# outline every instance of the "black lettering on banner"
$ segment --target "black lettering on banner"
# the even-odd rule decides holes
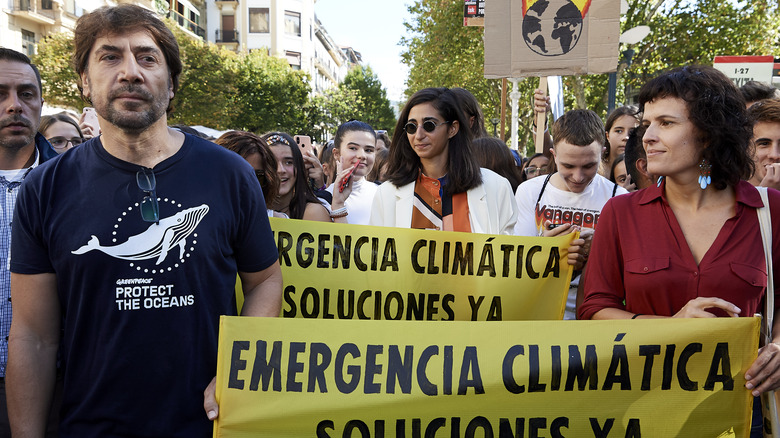
[[[471,321],[477,321],[478,314],[478,310],[480,306],[484,299],[484,296],[480,296],[476,302],[474,301],[474,297],[470,295],[469,294],[468,298],[472,313],[471,314]]]
[[[644,391],[650,391],[651,380],[654,358],[655,356],[660,354],[661,350],[661,345],[641,345],[639,348],[639,356],[645,356],[645,362],[644,364],[642,381],[640,389]]]
[[[385,421],[383,420],[375,420],[374,425],[374,437],[377,438],[384,438],[385,436],[384,432],[385,430]]]
[[[452,395],[453,373],[453,367],[454,361],[453,352],[453,348],[450,344],[444,347],[443,362],[443,393],[446,395]]]
[[[542,275],[546,279],[551,273],[554,278],[559,278],[560,274],[560,255],[558,247],[551,247],[550,252],[546,267]]]
[[[393,272],[399,272],[397,253],[396,246],[394,238],[390,238],[386,241],[386,245],[383,254],[382,263],[380,267],[380,271],[385,271],[391,267]]]
[[[315,392],[315,385],[318,386],[319,393],[327,393],[327,385],[325,376],[325,372],[331,363],[332,353],[327,344],[318,342],[311,343],[311,352],[309,358],[307,393]]]
[[[318,318],[320,311],[320,298],[318,292],[315,288],[311,287],[306,287],[301,297],[301,313],[304,318]],[[311,309],[313,310],[309,311],[309,302],[310,298],[312,302]]]
[[[512,428],[509,418],[500,418],[499,423],[499,438],[523,438],[525,429],[525,418],[515,418],[515,427],[513,433]]]
[[[490,242],[495,238],[491,237],[483,247],[482,253],[479,264],[477,272],[477,276],[483,276],[486,270],[491,277],[495,277],[496,273],[492,242],[491,244]]]
[[[351,420],[346,423],[343,434],[343,437],[352,437],[352,432],[356,429],[360,432],[360,436],[366,438],[370,438],[370,431],[367,425],[363,422],[359,420]]]
[[[477,416],[472,419],[467,426],[465,430],[464,437],[469,438],[473,438],[477,436],[477,430],[478,428],[482,429],[483,433],[478,435],[481,437],[488,438],[493,438],[493,432],[492,427],[488,419],[482,416]]]
[[[664,359],[662,381],[662,390],[667,390],[671,389],[671,385],[673,374],[674,360],[674,356],[676,345],[674,344],[668,344],[666,347],[666,353]]]
[[[569,363],[565,391],[573,391],[574,387],[574,381],[576,380],[578,384],[578,390],[583,391],[587,382],[590,381],[589,386],[589,390],[597,390],[598,386],[598,376],[597,371],[598,369],[595,345],[587,345],[586,350],[584,367],[580,354],[579,347],[575,345],[569,345]]]
[[[438,355],[439,350],[438,346],[433,345],[425,348],[422,353],[419,359],[417,369],[417,382],[422,392],[426,395],[431,396],[436,396],[438,393],[438,387],[428,379],[426,373],[428,362],[433,355]]]
[[[241,359],[241,352],[249,350],[249,341],[234,341],[233,344],[231,359],[230,364],[230,369],[228,383],[228,388],[243,390],[244,388],[244,381],[238,379],[238,372],[246,369],[246,360]]]
[[[630,379],[628,359],[625,345],[614,345],[611,362],[603,385],[602,390],[611,390],[614,383],[620,383],[620,390],[631,390],[631,384]]]
[[[306,343],[300,342],[290,342],[290,348],[287,367],[287,377],[286,390],[289,392],[302,392],[302,384],[296,381],[296,376],[303,371],[304,366],[303,362],[298,361],[298,354],[305,352]]]
[[[318,247],[317,268],[328,268],[330,263],[324,258],[329,254],[330,250],[330,245],[328,244],[330,240],[330,235],[326,234],[319,234],[318,237]]]
[[[354,250],[354,259],[355,265],[358,269],[358,270],[363,272],[367,271],[368,267],[362,260],[360,255],[361,253],[362,246],[369,241],[368,237],[362,236],[357,239]]]
[[[353,343],[344,343],[339,349],[336,355],[334,378],[337,388],[342,394],[351,394],[357,387],[360,380],[360,367],[357,365],[351,365],[347,366],[346,373],[351,377],[349,382],[345,381],[344,376],[344,364],[346,357],[348,354],[354,358],[359,358],[361,355],[359,348]]]
[[[344,242],[342,242],[341,236],[335,235],[333,237],[333,255],[332,266],[334,269],[339,267],[339,260],[341,263],[341,268],[346,270],[350,268],[351,248],[352,236],[344,236]]]
[[[432,240],[429,243],[428,255],[427,274],[437,274],[439,271],[439,267],[437,267],[435,263],[436,249],[436,241]]]
[[[349,289],[347,293],[348,297],[348,303],[345,307],[344,298],[344,290],[339,288],[338,303],[338,315],[339,319],[353,319],[354,313],[355,298],[355,294],[354,290]]]
[[[364,304],[366,300],[371,296],[371,290],[364,290],[359,296],[357,302],[357,309],[358,319],[365,320],[371,319],[365,313],[365,309]]]
[[[374,291],[374,320],[380,320],[382,315],[382,292],[380,291]]]
[[[558,417],[553,420],[550,426],[551,438],[564,438],[563,434],[562,434],[560,429],[563,428],[569,429],[569,419],[566,417]]]
[[[297,316],[297,307],[293,295],[296,293],[294,285],[287,285],[284,290],[284,299],[285,303],[289,306],[289,310],[287,309],[283,309],[283,317],[289,318]]]
[[[425,274],[425,268],[418,263],[418,254],[421,248],[425,247],[427,244],[427,240],[421,239],[414,243],[411,253],[411,261],[412,267],[415,273],[421,274]]]
[[[731,367],[728,343],[718,343],[715,349],[713,357],[707,377],[703,389],[710,391],[714,390],[714,386],[716,382],[722,382],[723,386],[723,390],[732,391],[734,388],[734,381],[731,374]]]
[[[434,419],[428,424],[426,428],[424,438],[434,438],[438,429],[440,429],[446,425],[446,419],[442,417],[439,417]]]
[[[702,343],[691,343],[683,349],[678,360],[677,371],[677,376],[681,389],[688,391],[696,391],[698,388],[698,383],[690,379],[687,372],[687,362],[694,353],[698,353],[702,351]]]
[[[451,242],[447,241],[445,241],[443,245],[442,268],[442,273],[446,274],[449,273],[449,265],[448,260],[450,260],[450,256]]]
[[[281,392],[282,388],[281,379],[281,365],[282,345],[282,341],[274,341],[270,358],[270,360],[266,360],[267,354],[267,342],[259,339],[256,343],[256,351],[255,360],[253,366],[249,390],[257,391],[261,379],[263,382],[262,391],[268,391],[269,385],[273,378],[273,391],[277,392]]]
[[[514,246],[505,244],[503,244],[499,247],[503,254],[502,261],[503,261],[502,266],[502,272],[501,276],[508,279],[510,270],[510,264],[511,254],[514,250]]]
[[[529,345],[529,380],[528,391],[529,393],[536,392],[544,392],[546,389],[546,384],[539,384],[540,374],[539,345]]]
[[[473,242],[467,242],[464,250],[462,242],[455,242],[455,249],[453,258],[451,271],[454,275],[458,275],[458,269],[460,269],[460,275],[463,276],[467,271],[469,276],[473,276]]]
[[[372,242],[371,261],[371,268],[372,272],[377,270],[377,259],[379,251],[379,239],[375,237],[372,237],[371,242]]]
[[[478,359],[476,346],[466,346],[463,356],[459,381],[458,391],[458,395],[466,395],[467,391],[469,387],[474,388],[476,394],[484,394],[484,389]],[[471,371],[472,378],[467,377]]]
[[[335,426],[333,420],[323,420],[318,423],[316,429],[316,434],[317,438],[332,438],[325,430],[328,429],[335,430]]]
[[[425,294],[419,293],[416,298],[415,295],[409,292],[408,297],[408,302],[407,307],[406,320],[412,320],[421,321],[424,319],[425,309]]]
[[[591,428],[594,434],[594,438],[607,438],[614,424],[615,418],[610,418],[606,419],[603,426],[600,426],[598,418],[589,418],[590,422]]]
[[[529,438],[533,437],[534,438],[540,438],[539,431],[547,428],[547,419],[543,417],[539,417],[535,418],[529,418]]]
[[[314,237],[309,233],[303,233],[298,236],[296,247],[296,260],[298,264],[301,268],[306,268],[310,266],[314,259],[314,248],[308,245],[304,248],[304,242],[308,242],[311,245],[314,241]]]
[[[455,318],[454,311],[450,305],[450,304],[454,302],[455,298],[453,294],[445,294],[442,300],[442,308],[447,316],[443,321],[453,321]]]
[[[522,278],[523,268],[524,245],[518,245],[517,249],[516,270],[516,278]]]
[[[399,292],[393,291],[388,293],[384,304],[384,316],[385,320],[399,320],[402,318],[404,310],[404,302]],[[396,302],[395,307],[396,311],[395,315],[391,315],[391,305],[394,300]]]
[[[502,375],[504,386],[510,393],[515,394],[523,393],[525,389],[524,385],[519,385],[515,379],[513,372],[513,365],[515,357],[522,355],[524,355],[524,345],[513,345],[507,352],[502,363]]]
[[[377,362],[377,356],[382,354],[384,350],[384,345],[373,345],[369,344],[366,348],[366,360],[364,382],[364,394],[379,394],[382,385],[374,382],[374,377],[382,374],[383,366]]]
[[[535,245],[530,248],[527,255],[525,260],[526,270],[530,279],[538,279],[540,275],[533,268],[533,258],[537,252],[541,251],[541,246]]]
[[[322,317],[324,319],[334,319],[334,315],[330,312],[330,289],[324,287],[323,294],[323,303],[322,310],[323,308]]]
[[[491,303],[486,320],[489,321],[502,321],[502,311],[501,296],[494,296]]]
[[[402,393],[407,394],[411,394],[412,378],[413,356],[414,347],[410,345],[405,346],[403,360],[400,355],[399,346],[391,344],[388,348],[388,360],[386,389],[388,394],[395,394],[395,383],[397,381]]]
[[[287,266],[292,266],[292,264],[288,252],[292,249],[293,241],[292,235],[288,232],[280,231],[277,236],[277,247],[279,255],[280,264]]]
[[[440,295],[438,294],[430,294],[428,296],[427,311],[427,315],[426,320],[433,320],[434,315],[438,314],[438,309],[435,304],[439,301]]]
[[[625,438],[641,438],[641,431],[640,422],[638,418],[629,419],[625,436]]]
[[[550,388],[552,391],[556,391],[560,390],[562,374],[561,347],[554,344],[551,348],[551,381]]]

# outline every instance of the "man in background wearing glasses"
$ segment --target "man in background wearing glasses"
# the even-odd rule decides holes
[[[2,111],[0,115],[0,436],[10,436],[5,393],[5,375],[8,352],[8,339],[12,316],[12,307],[10,295],[10,272],[8,268],[8,259],[10,254],[11,226],[17,196],[22,181],[35,166],[57,155],[43,136],[37,133],[41,117],[42,104],[41,83],[39,72],[26,55],[7,48],[0,48],[0,103]]]
[[[11,269],[15,318],[11,329],[8,380],[9,414],[14,437],[41,436],[53,386],[55,363],[59,360],[65,373],[60,429],[62,437],[116,437],[121,436],[210,437],[217,410],[213,397],[219,315],[237,313],[234,287],[237,271],[245,293],[242,315],[279,316],[281,304],[281,274],[261,188],[253,169],[240,156],[204,140],[167,127],[167,116],[182,68],[175,37],[153,13],[138,6],[125,4],[114,7],[103,7],[81,17],[75,30],[73,59],[82,94],[95,108],[103,133],[31,173],[21,190],[14,225]]]

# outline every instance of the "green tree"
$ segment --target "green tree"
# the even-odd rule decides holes
[[[355,119],[356,109],[365,106],[364,98],[357,90],[345,87],[335,87],[328,90],[324,94],[312,96],[305,107],[305,109],[308,125],[312,131],[310,135],[316,140],[320,142],[324,142],[330,137],[334,136],[339,125],[351,119]]]
[[[37,54],[33,57],[33,61],[39,68],[42,80],[42,96],[49,105],[81,110],[87,104],[81,99],[77,84],[77,75],[72,67],[71,58],[73,51],[73,36],[63,33],[56,33],[48,36],[38,44]]]
[[[396,118],[386,94],[379,79],[370,66],[355,66],[347,74],[339,87],[345,94],[352,89],[361,100],[352,102],[356,105],[352,108],[352,114],[351,118],[364,121],[376,129],[381,129],[392,131],[395,124]]]
[[[284,131],[293,134],[311,134],[304,111],[310,90],[307,74],[301,71],[292,70],[285,60],[267,55],[263,50],[238,55],[235,64],[238,74],[235,85],[237,93],[235,103],[238,113],[233,123],[234,128],[260,133],[275,130]]]

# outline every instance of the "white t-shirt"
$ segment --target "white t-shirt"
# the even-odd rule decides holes
[[[515,228],[515,234],[522,236],[539,236],[545,220],[549,220],[553,223],[570,223],[578,225],[584,229],[595,227],[604,204],[613,196],[613,190],[616,195],[628,193],[623,187],[618,186],[616,192],[614,183],[597,174],[583,192],[575,193],[558,189],[548,182],[540,199],[539,195],[547,177],[539,177],[531,179],[521,184],[514,195],[518,206],[518,218]],[[539,201],[537,210],[537,199]]]
[[[344,203],[348,210],[347,221],[350,224],[368,225],[374,196],[377,191],[379,186],[373,182],[369,181],[362,177],[360,180],[352,182],[352,191]],[[327,189],[328,192],[333,193],[334,186],[332,183]]]
[[[624,188],[616,185],[607,179],[597,174],[583,192],[577,193],[562,190],[555,187],[548,181],[540,199],[540,193],[547,177],[536,177],[521,184],[516,191],[515,198],[519,209],[517,221],[515,227],[515,234],[522,236],[540,236],[545,220],[549,220],[553,223],[571,223],[579,226],[583,229],[594,229],[603,206],[611,197],[628,193]],[[581,277],[577,276],[572,281],[567,299],[564,317],[565,321],[575,319],[577,288]]]

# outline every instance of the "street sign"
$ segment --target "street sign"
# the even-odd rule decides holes
[[[764,56],[717,56],[714,58],[713,67],[721,71],[734,82],[738,88],[750,81],[756,81],[768,84],[772,84],[772,80],[775,61],[772,55]]]

